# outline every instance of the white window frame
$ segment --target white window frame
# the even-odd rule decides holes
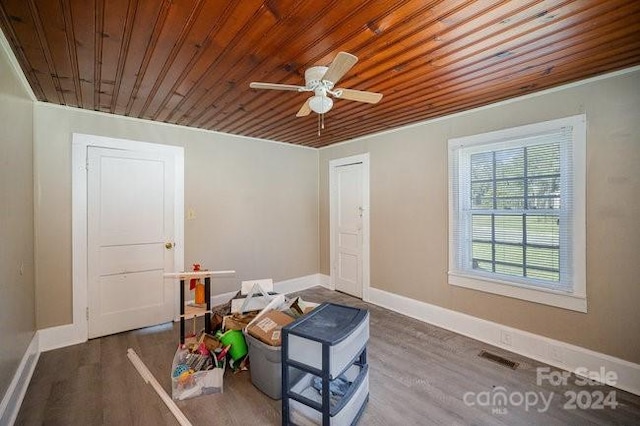
[[[567,309],[587,313],[586,281],[586,116],[582,114],[574,116],[486,133],[448,140],[449,158],[449,261],[448,282],[452,285]],[[458,197],[456,190],[460,179],[458,166],[470,152],[480,150],[485,146],[492,145],[491,149],[500,144],[554,131],[567,126],[572,127],[572,146],[570,150],[561,150],[566,155],[570,155],[574,171],[572,180],[573,204],[571,235],[570,265],[563,266],[571,269],[572,277],[568,291],[539,287],[524,283],[515,277],[511,280],[503,275],[494,277],[460,268],[458,241],[463,233],[458,229],[462,222]],[[566,158],[561,158],[561,162],[566,162]]]

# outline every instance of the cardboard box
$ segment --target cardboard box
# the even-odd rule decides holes
[[[224,330],[242,330],[257,316],[258,312],[250,312],[245,314],[234,314],[225,316],[223,322],[223,326]]]
[[[204,343],[206,348],[211,352],[215,351],[217,349],[222,347],[222,345],[220,341],[214,336],[204,333],[201,338],[200,342]]]
[[[250,335],[267,344],[273,346],[281,346],[281,331],[282,327],[294,321],[294,318],[282,312],[273,310],[263,314],[247,327],[247,331]]]

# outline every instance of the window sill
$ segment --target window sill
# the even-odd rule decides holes
[[[587,312],[587,301],[585,296],[580,296],[544,289],[538,289],[532,288],[497,280],[492,280],[449,271],[449,284],[457,286],[481,291],[547,305],[585,313]]]

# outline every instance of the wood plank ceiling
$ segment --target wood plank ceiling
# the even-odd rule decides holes
[[[241,0],[0,0],[0,24],[38,100],[47,102],[254,137],[318,147],[460,111],[634,65],[640,64],[640,0],[516,0],[512,1],[420,0]],[[297,119],[296,112],[310,95],[306,93],[250,90],[250,81],[304,85],[304,70],[313,65],[328,65],[339,51],[351,52],[360,59],[338,86],[384,93],[384,99],[375,105],[338,99],[325,117],[325,128],[318,137],[317,114]]]

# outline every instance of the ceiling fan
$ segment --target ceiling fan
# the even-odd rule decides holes
[[[339,99],[344,99],[374,104],[380,101],[383,95],[379,93],[340,88],[334,89],[335,83],[353,67],[358,60],[357,56],[344,52],[339,52],[329,67],[323,66],[315,66],[305,70],[305,86],[257,82],[250,83],[250,88],[306,92],[313,92],[314,96],[310,97],[302,106],[296,115],[300,117],[309,115],[311,111],[321,114],[328,112],[333,107],[333,100],[329,95]]]

